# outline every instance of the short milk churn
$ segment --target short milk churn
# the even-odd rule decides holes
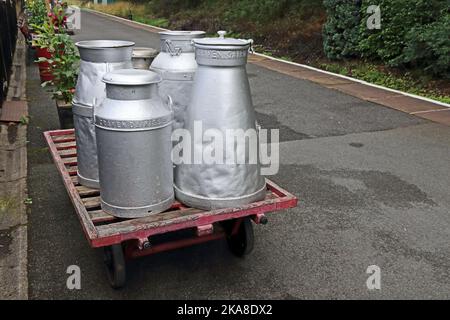
[[[178,200],[190,206],[205,209],[233,207],[264,199],[266,190],[265,180],[261,173],[259,153],[259,139],[255,121],[255,113],[251,98],[250,87],[246,71],[247,55],[253,41],[225,38],[225,31],[219,31],[220,38],[194,39],[196,59],[198,66],[195,76],[191,100],[186,112],[184,128],[190,133],[190,144],[183,144],[182,155],[174,170],[175,194]]]
[[[160,52],[151,65],[150,70],[157,72],[162,76],[162,81],[159,86],[160,93],[162,97],[169,95],[173,98],[174,118],[174,122],[173,127],[174,129],[183,127],[184,117],[184,113],[189,101],[192,89],[193,79],[197,66],[195,59],[194,48],[192,42],[193,39],[203,38],[206,33],[202,31],[165,31],[160,33]]]
[[[134,218],[146,216],[166,210],[171,206],[174,199],[173,182],[173,170],[171,158],[171,138],[173,115],[171,108],[171,98],[167,96],[167,103],[163,102],[158,93],[158,84],[161,80],[160,76],[152,71],[131,69],[125,69],[114,71],[105,75],[102,80],[106,83],[106,98],[100,106],[96,107],[95,114],[95,128],[97,144],[100,184],[101,204],[103,210],[112,215],[123,218]]]
[[[132,56],[132,60],[133,68],[136,69],[140,69],[147,70],[149,69],[152,62],[157,55],[158,51],[152,48],[140,47],[134,47],[133,50]]]
[[[78,182],[83,185],[93,188],[99,188],[96,142],[95,139],[95,128],[93,122],[93,116],[94,104],[99,105],[105,97],[105,84],[101,81],[104,74],[113,70],[127,68],[131,68],[131,62],[133,42],[110,40],[90,40],[88,41],[81,41],[76,43],[80,53],[81,63],[74,97],[72,102],[73,106],[74,123],[76,140],[78,164]]]

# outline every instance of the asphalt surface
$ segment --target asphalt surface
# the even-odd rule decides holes
[[[315,299],[321,298],[348,299],[450,298],[450,200],[448,196],[450,169],[450,128],[355,98],[314,84],[251,65],[248,70],[254,102],[260,123],[266,128],[280,128],[281,141],[280,171],[272,179],[299,197],[300,201],[298,208],[272,214],[267,225],[255,227],[255,250],[243,260],[230,255],[225,242],[220,241],[138,259],[128,264],[128,286],[120,291],[111,290],[103,269],[101,253],[89,247],[57,171],[51,160],[42,135],[43,131],[58,128],[57,113],[53,102],[40,86],[36,66],[28,68],[28,92],[31,119],[29,133],[29,192],[33,202],[29,216],[29,297],[36,299],[76,299],[85,298],[168,299],[219,298],[232,299],[255,298],[283,299],[290,298]],[[157,35],[83,12],[82,31],[73,39],[119,39],[135,41],[138,46],[158,46]],[[68,290],[66,269],[70,264],[81,267],[81,290]],[[381,268],[381,290],[368,290],[366,268],[375,264]]]

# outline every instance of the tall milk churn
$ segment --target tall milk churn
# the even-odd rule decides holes
[[[95,128],[93,122],[93,110],[94,104],[100,104],[105,97],[105,84],[101,81],[104,74],[113,70],[127,68],[131,68],[131,62],[133,42],[109,40],[90,40],[88,41],[81,41],[76,43],[80,53],[81,63],[74,97],[72,102],[73,106],[74,123],[76,140],[78,164],[78,182],[83,185],[88,187],[95,188],[99,187],[96,143],[95,138]]]
[[[163,79],[159,86],[160,93],[163,98],[167,95],[171,96],[173,100],[174,116],[174,122],[173,127],[174,129],[183,127],[184,117],[184,113],[188,105],[191,94],[194,74],[197,68],[192,40],[204,37],[205,32],[201,31],[165,31],[160,33],[160,52],[156,58],[152,62],[150,69],[160,74]]]
[[[174,199],[173,182],[173,170],[171,158],[171,150],[172,146],[171,137],[173,117],[170,96],[165,105],[158,93],[157,84],[161,81],[161,77],[155,73],[147,70],[126,69],[114,71],[105,75],[102,80],[106,83],[106,98],[100,106],[96,107],[95,114],[95,125],[98,153],[98,159],[100,182],[101,206],[104,211],[112,215],[123,218],[134,218],[146,216],[166,210],[171,206]]]
[[[251,98],[250,88],[246,70],[247,57],[252,41],[224,38],[225,32],[219,31],[220,38],[194,39],[196,59],[198,66],[195,76],[191,101],[186,112],[184,128],[190,133],[190,144],[183,144],[182,156],[174,171],[175,195],[178,200],[190,206],[202,209],[213,209],[241,205],[264,199],[266,190],[265,181],[260,172],[259,141],[255,121],[255,113]]]

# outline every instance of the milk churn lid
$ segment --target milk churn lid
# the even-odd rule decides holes
[[[218,31],[219,37],[211,38],[193,39],[194,43],[199,45],[206,46],[227,46],[236,47],[236,49],[240,49],[244,47],[249,47],[250,45],[253,41],[251,40],[247,40],[231,38],[225,38],[226,32],[227,31]]]
[[[183,31],[179,30],[181,31],[165,31],[159,32],[161,39],[180,40],[189,40],[197,38],[201,38],[204,37],[205,33],[204,31]]]
[[[154,58],[158,53],[158,51],[152,48],[140,47],[135,47],[133,48],[132,57],[135,58]]]
[[[134,44],[136,43],[130,41],[112,40],[84,40],[86,41],[82,41],[76,42],[76,46],[80,48],[95,49],[113,48],[128,47],[136,45]]]
[[[103,80],[106,84],[121,85],[145,85],[150,84],[157,83],[161,82],[162,78],[156,73],[148,70],[134,69],[119,69],[108,73],[104,75]]]

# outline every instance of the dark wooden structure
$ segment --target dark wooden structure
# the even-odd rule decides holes
[[[12,66],[16,43],[18,30],[17,25],[17,14],[21,9],[22,1],[18,0],[2,0],[0,3],[0,108],[6,96],[9,81],[12,71]]]

